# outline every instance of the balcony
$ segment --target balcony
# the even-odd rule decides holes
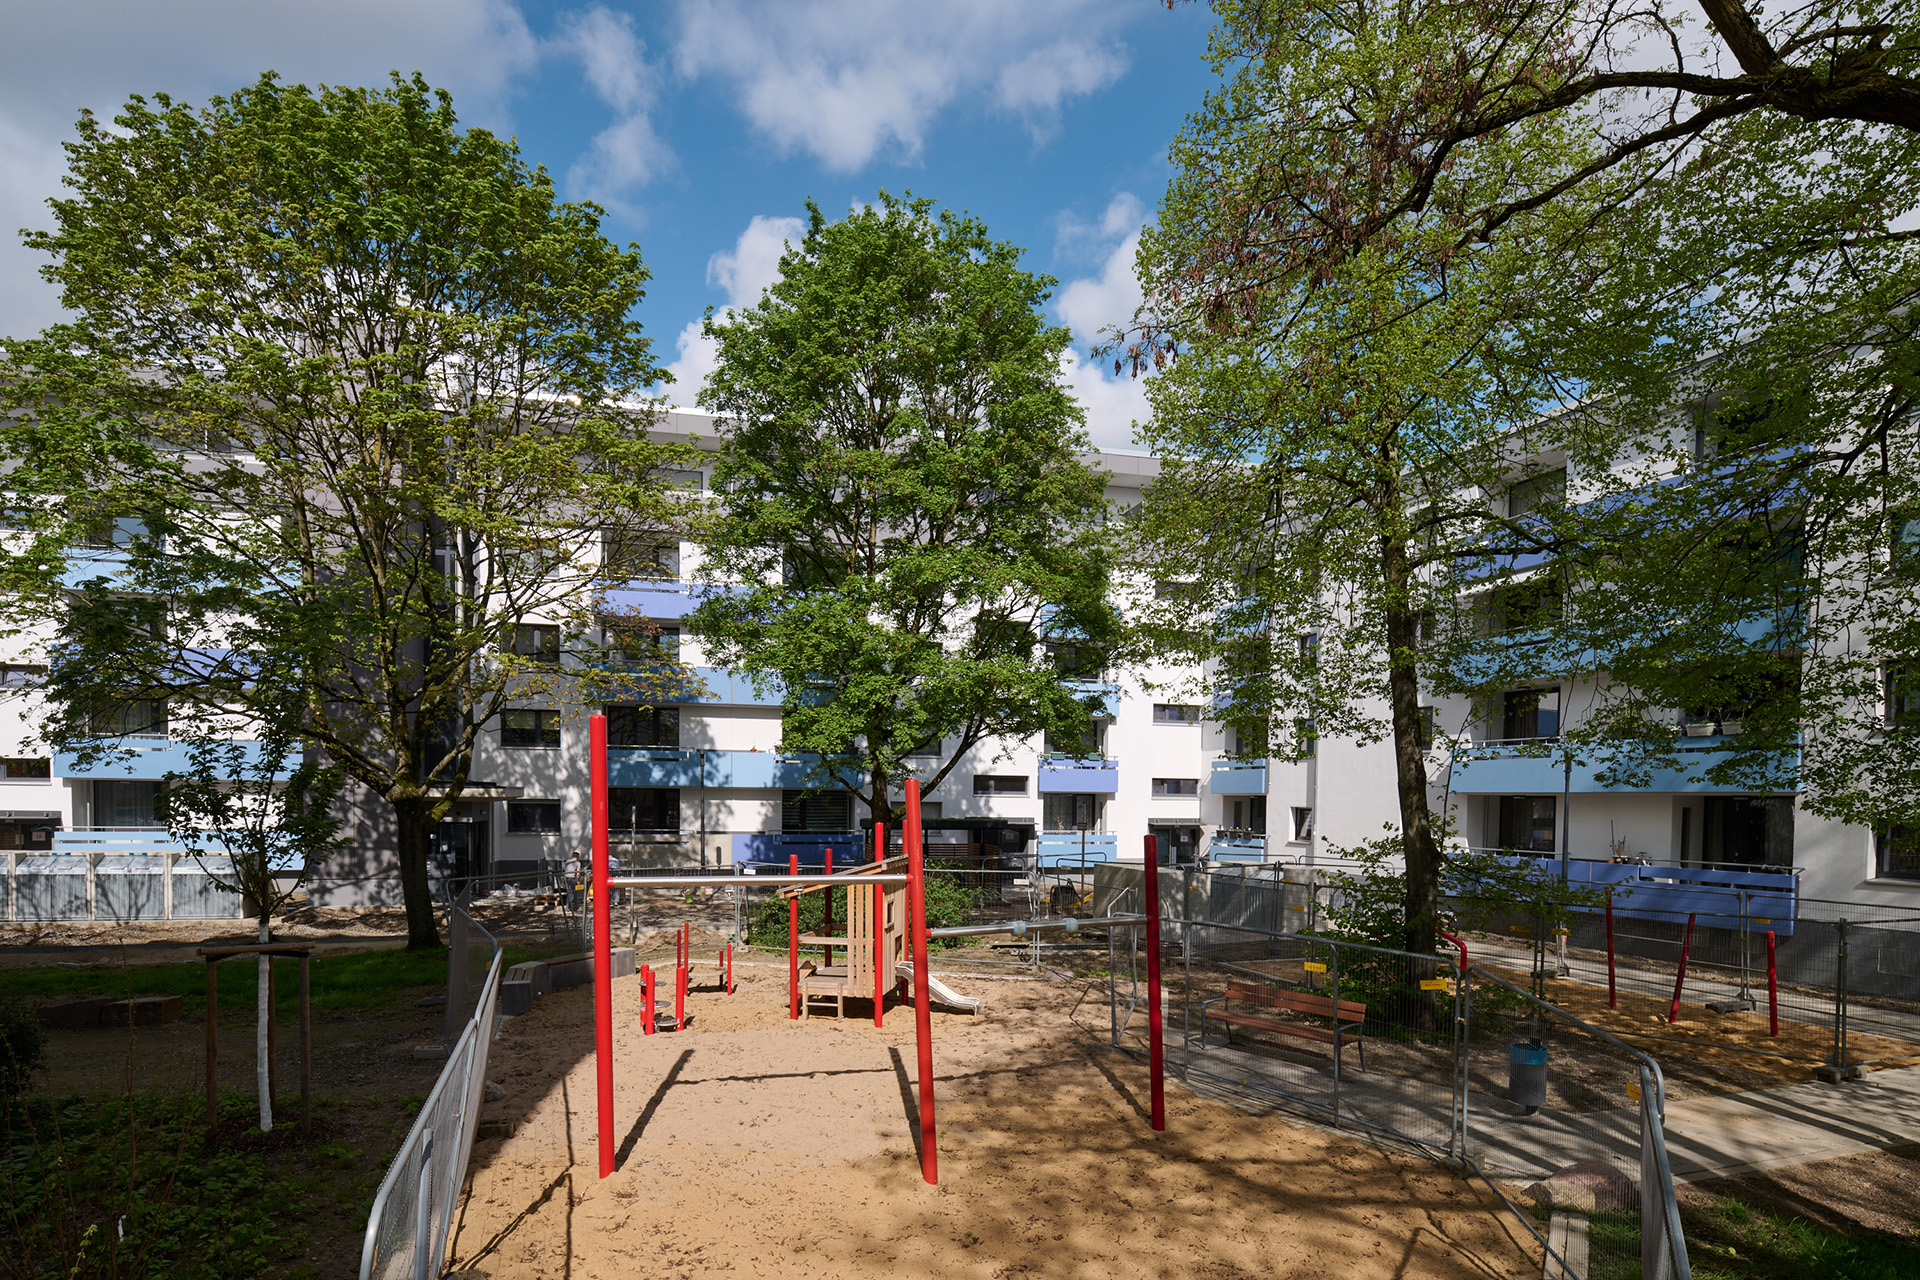
[[[124,758],[102,760],[83,766],[73,752],[56,752],[52,758],[51,772],[54,778],[87,778],[91,779],[159,781],[169,772],[183,774],[191,771],[192,763],[186,746],[161,737],[148,738],[128,737],[117,744],[132,754]],[[259,743],[248,741],[242,743],[246,765],[250,769],[257,768],[259,759]]]
[[[1118,835],[1090,832],[1055,832],[1039,834],[1034,841],[1039,865],[1043,867],[1056,867],[1117,861],[1118,855]]]
[[[1267,791],[1267,761],[1253,762],[1222,759],[1213,761],[1211,767],[1210,790],[1217,795],[1264,795]]]
[[[1693,757],[1686,766],[1651,770],[1646,786],[1604,785],[1596,777],[1605,763],[1590,758],[1575,762],[1569,777],[1564,764],[1553,752],[1555,738],[1473,744],[1454,757],[1450,790],[1459,795],[1489,794],[1498,795],[1554,794],[1566,790],[1582,794],[1664,793],[1711,794],[1746,794],[1751,788],[1719,785],[1693,775],[1717,762],[1712,757],[1729,755],[1738,746],[1735,736],[1717,733],[1708,737],[1680,737],[1676,749],[1684,759]],[[1778,755],[1774,770],[1786,787],[1798,773],[1798,751]]]
[[[761,751],[609,746],[608,753],[609,786],[666,788],[761,789],[799,788],[808,785],[819,762],[815,759]]]
[[[1112,794],[1117,792],[1117,760],[1051,756],[1040,760],[1037,776],[1037,793],[1097,793]]]
[[[1264,861],[1267,856],[1267,837],[1264,833],[1222,828],[1214,833],[1209,842],[1207,856],[1208,861],[1225,862],[1253,862]]]

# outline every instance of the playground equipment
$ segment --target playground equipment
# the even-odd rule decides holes
[[[869,937],[893,936],[887,922],[897,919],[911,954],[894,964],[895,979],[910,982],[914,999],[922,1176],[929,1185],[939,1182],[930,1010],[932,991],[927,962],[929,941],[925,912],[923,834],[919,781],[910,778],[905,785],[905,874],[884,869],[881,862],[857,875],[800,874],[794,859],[786,876],[760,877],[758,883],[789,887],[842,887],[863,885],[904,891],[896,905],[905,912],[891,911],[884,893],[873,901],[879,926],[870,930]],[[610,892],[615,889],[737,888],[736,877],[711,875],[615,877],[609,871],[607,729],[603,714],[589,717],[596,1046],[596,1082],[600,1177],[614,1173],[616,1151],[612,1041],[612,997]],[[1159,919],[1156,877],[1148,874],[1147,915],[1113,920],[1147,927],[1152,1124],[1156,1130],[1165,1128],[1159,951]],[[797,971],[797,898],[790,901],[790,953]],[[1147,867],[1156,865],[1154,836],[1147,836]],[[876,989],[885,968],[877,963],[872,969]],[[884,838],[875,848],[884,852]]]

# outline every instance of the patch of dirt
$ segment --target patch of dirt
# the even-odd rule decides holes
[[[1880,1233],[1920,1242],[1920,1145],[1910,1145],[1838,1159],[1814,1162],[1681,1185],[1679,1192],[1683,1205],[1704,1206],[1717,1199],[1729,1197],[1749,1205],[1800,1218],[1841,1234]]]
[[[869,1001],[848,1001],[848,1019],[788,1020],[784,963],[739,966],[740,991],[729,998],[699,972],[686,1032],[644,1036],[636,980],[615,982],[615,1174],[600,1180],[590,990],[559,991],[501,1029],[487,1073],[506,1090],[482,1114],[514,1124],[513,1136],[477,1142],[453,1246],[453,1274],[502,1280],[718,1274],[758,1277],[1205,1277],[1519,1277],[1539,1274],[1538,1247],[1490,1193],[1434,1164],[1168,1088],[1166,1132],[1149,1130],[1145,1066],[1104,1048],[1105,1001],[1076,1010],[1077,984],[947,979],[958,990],[987,998],[981,1016],[934,1014],[940,1185],[925,1185],[917,1158],[913,1010],[891,1006],[876,1030]]]

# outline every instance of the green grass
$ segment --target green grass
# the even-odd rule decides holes
[[[387,1002],[397,993],[409,988],[445,986],[448,951],[439,948],[417,951],[390,949],[342,954],[317,954],[309,966],[312,1003],[316,1010],[362,1008]],[[38,1000],[88,996],[182,995],[187,1011],[204,1010],[205,976],[204,961],[134,967],[77,969],[57,966],[25,966],[3,970],[8,994]],[[221,1008],[252,1007],[257,967],[244,961],[225,961],[218,966],[218,989]],[[298,1011],[297,966],[276,961],[276,1009],[285,1012]],[[503,962],[506,966],[556,952],[509,947]]]
[[[1694,1280],[1912,1280],[1920,1275],[1920,1244],[1876,1233],[1843,1234],[1796,1217],[1752,1206],[1731,1198],[1718,1198],[1706,1207],[1686,1207],[1681,1214]],[[1601,1213],[1590,1216],[1589,1246],[1594,1265],[1589,1280],[1624,1280],[1639,1276],[1639,1218],[1634,1215]]]

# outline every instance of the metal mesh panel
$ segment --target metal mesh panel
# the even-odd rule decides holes
[[[360,1274],[363,1280],[423,1280],[441,1275],[451,1220],[477,1128],[503,959],[498,942],[456,905],[451,910],[450,929],[467,937],[471,950],[489,956],[470,1020],[466,1021],[441,1072],[375,1196],[364,1238]]]
[[[88,919],[88,861],[84,856],[54,856],[19,858],[13,878],[14,918],[21,921],[72,921]]]

